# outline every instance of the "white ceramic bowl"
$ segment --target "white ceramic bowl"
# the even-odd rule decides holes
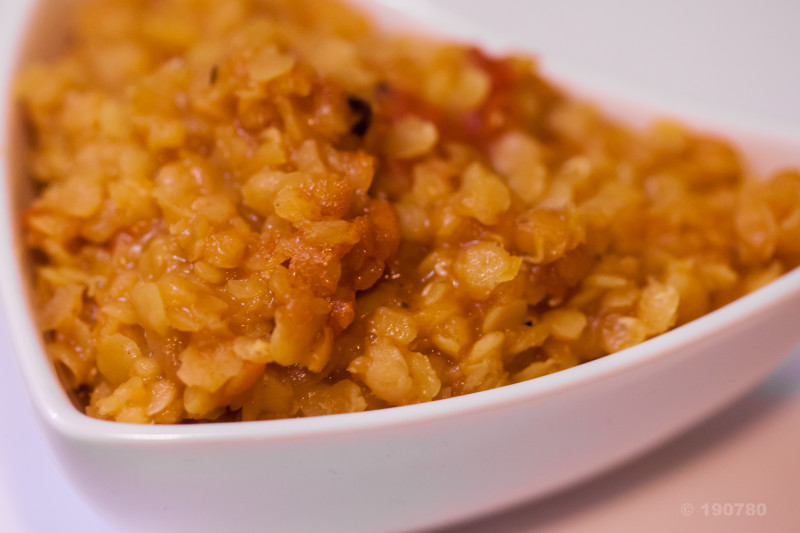
[[[11,127],[2,131],[2,189],[5,202],[0,239],[3,302],[23,377],[43,429],[71,481],[98,512],[125,530],[138,532],[411,531],[449,524],[553,492],[627,460],[690,427],[753,387],[783,360],[800,341],[800,271],[794,271],[757,292],[689,324],[636,347],[578,367],[521,384],[432,403],[371,412],[304,419],[228,424],[145,427],[94,420],[74,410],[48,363],[33,323],[26,292],[29,285],[17,214],[26,197],[21,161],[25,149],[7,89],[0,118]],[[683,108],[683,113],[701,117],[692,123],[724,133],[742,147],[747,157],[760,169],[791,163],[800,166],[800,135],[785,131],[752,133]],[[57,26],[68,0],[46,2],[49,9],[34,20],[33,39],[24,47],[21,30],[31,19],[34,0],[20,0],[2,9],[14,29],[0,49],[18,59],[41,55],[58,37]],[[590,97],[614,115],[638,124],[659,113],[658,107],[635,106],[609,83],[557,68],[552,71],[579,93]],[[505,44],[481,30],[457,23],[421,2],[381,1],[427,20],[428,25],[495,47]],[[12,63],[5,60],[0,80],[6,88]],[[396,12],[381,11],[394,25],[404,20]],[[374,10],[386,9],[364,0]]]

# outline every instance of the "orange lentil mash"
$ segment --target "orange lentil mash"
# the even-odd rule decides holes
[[[16,89],[32,134],[28,170],[38,192],[24,214],[25,240],[34,258],[35,304],[46,350],[77,405],[92,417],[134,423],[255,420],[355,412],[448,398],[536,378],[630,347],[711,311],[775,279],[800,263],[800,172],[786,171],[755,180],[729,145],[665,122],[639,133],[613,123],[542,79],[530,58],[494,58],[472,47],[380,33],[360,14],[329,0],[109,0],[82,2],[71,22],[70,39],[56,58],[26,67]]]

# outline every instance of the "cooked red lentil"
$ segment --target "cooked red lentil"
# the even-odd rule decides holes
[[[359,14],[328,0],[101,0],[80,5],[69,44],[55,61],[28,67],[17,88],[31,126],[33,149],[28,166],[40,192],[24,216],[27,242],[36,257],[35,294],[46,349],[73,395],[91,417],[138,423],[268,419],[360,411],[441,399],[536,378],[631,346],[702,315],[778,277],[800,262],[800,173],[790,170],[759,181],[747,174],[730,146],[665,123],[635,134],[544,82],[528,58],[493,58],[474,48],[379,34]]]

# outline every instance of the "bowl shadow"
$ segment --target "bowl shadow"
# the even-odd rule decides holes
[[[639,457],[591,478],[579,485],[570,487],[543,498],[521,504],[475,520],[431,531],[428,533],[485,533],[489,531],[507,533],[527,533],[540,530],[556,530],[579,514],[588,514],[600,508],[628,498],[660,478],[664,478],[680,467],[698,463],[711,456],[728,442],[745,433],[758,430],[759,422],[800,396],[800,347],[789,358],[758,387],[716,414],[678,436]]]

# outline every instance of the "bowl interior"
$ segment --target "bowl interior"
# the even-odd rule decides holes
[[[798,291],[800,275],[795,271],[766,293],[732,305],[733,310],[723,310],[636,347],[587,364],[528,382],[462,397],[381,411],[298,420],[271,421],[246,424],[214,424],[159,428],[130,426],[91,419],[76,410],[47,360],[35,328],[29,295],[31,288],[29,259],[24,250],[20,227],[20,212],[30,201],[32,190],[25,176],[26,138],[24,125],[13,102],[13,91],[4,94],[4,195],[6,203],[1,258],[3,265],[3,299],[23,374],[39,412],[65,432],[84,438],[127,438],[147,435],[156,438],[233,435],[290,434],[300,432],[322,432],[377,425],[413,423],[466,412],[470,410],[495,408],[507,402],[517,402],[567,389],[642,364],[700,336],[727,327],[726,322],[756,311],[760,300],[766,306],[773,292]],[[654,118],[667,117],[679,119],[702,131],[720,134],[738,146],[753,170],[761,174],[789,165],[800,166],[800,131],[786,131],[767,123],[750,124],[746,129],[735,120],[727,122],[704,110],[673,102],[652,100],[610,80],[591,78],[572,66],[551,64],[544,60],[542,69],[570,92],[599,106],[606,115],[635,127],[649,124]],[[503,39],[424,2],[350,0],[371,12],[389,29],[420,29],[417,20],[424,20],[423,32],[452,37],[498,51],[516,49],[513,39]],[[53,0],[38,2],[20,1],[10,18],[30,23],[26,37],[17,42],[10,36],[3,49],[10,60],[4,81],[10,82],[13,70],[21,64],[52,55],[65,41],[62,20],[78,0]]]

